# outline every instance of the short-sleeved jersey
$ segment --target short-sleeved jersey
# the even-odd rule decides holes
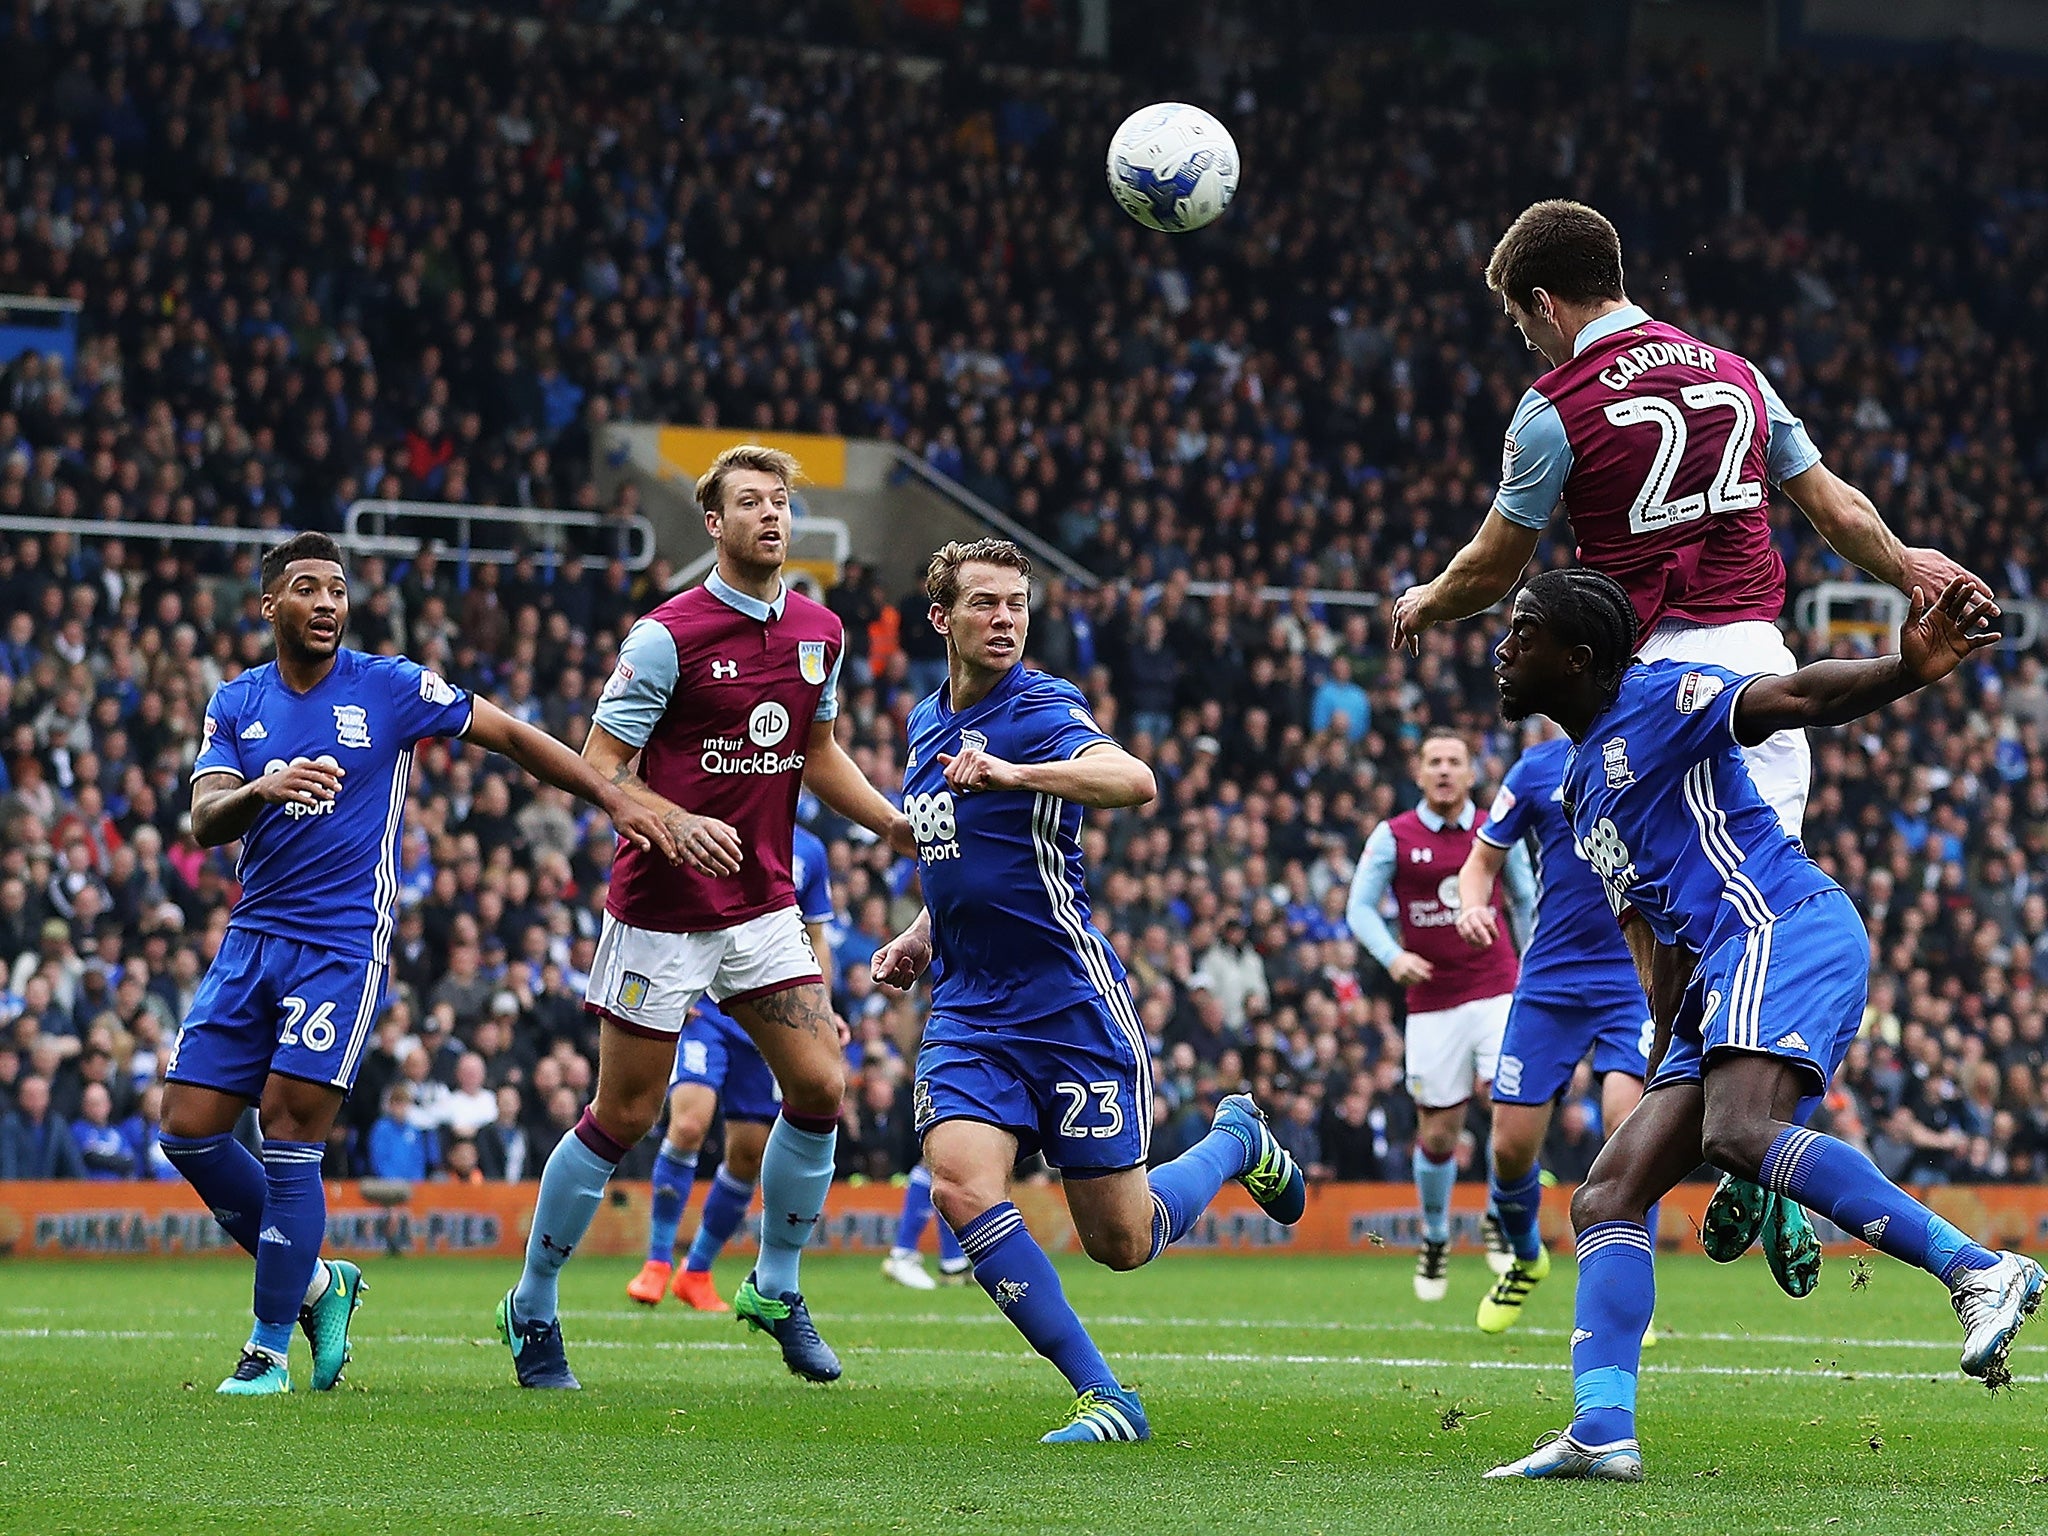
[[[1503,850],[1523,841],[1534,848],[1540,887],[1533,934],[1523,954],[1518,996],[1540,1000],[1572,999],[1596,1008],[1643,999],[1634,964],[1600,879],[1579,852],[1563,806],[1563,779],[1571,743],[1561,737],[1531,745],[1507,772],[1478,838]]]
[[[1658,940],[1706,955],[1726,940],[1766,926],[1793,904],[1836,886],[1789,836],[1754,785],[1733,732],[1734,709],[1749,679],[1713,666],[1659,662],[1629,668],[1615,702],[1596,719],[1566,759],[1563,804],[1582,851],[1605,885],[1613,912],[1638,911]]]
[[[270,662],[221,685],[207,707],[193,778],[223,772],[249,781],[299,760],[327,761],[345,770],[336,798],[314,808],[291,804],[265,807],[244,836],[238,874],[243,890],[230,918],[231,925],[386,963],[395,922],[399,887],[397,857],[415,744],[424,738],[462,734],[471,722],[470,695],[404,657],[382,657],[342,648],[325,678],[304,696],[293,691]]]
[[[1082,808],[1041,792],[987,790],[958,795],[945,782],[941,754],[957,755],[969,736],[996,758],[1022,764],[1064,761],[1111,739],[1097,726],[1080,691],[1063,679],[1017,666],[1007,671],[989,694],[964,711],[951,710],[944,687],[915,706],[909,721],[903,804],[918,844],[919,874],[933,935],[933,1012],[980,1026],[1000,1026],[1050,1017],[1089,995],[1107,997],[1125,984],[1123,967],[1092,925],[1079,843]]]
[[[1511,521],[1542,528],[1561,498],[1569,516],[1580,562],[1614,577],[1629,591],[1644,633],[1665,617],[1706,626],[1776,618],[1785,601],[1785,569],[1771,539],[1767,487],[1812,467],[1821,455],[1754,364],[1626,306],[1585,328],[1575,357],[1540,377],[1525,396],[1507,432],[1498,507]]]
[[[835,916],[831,890],[827,852],[823,841],[815,834],[800,825],[793,829],[791,872],[800,916],[805,923],[829,923]]]
[[[640,777],[657,793],[693,813],[719,818],[736,828],[744,851],[742,867],[732,876],[713,878],[623,843],[613,868],[606,909],[622,923],[651,931],[693,933],[719,930],[795,904],[791,851],[811,725],[837,716],[836,684],[843,647],[842,625],[829,609],[787,588],[772,605],[738,592],[713,573],[703,585],[685,590],[653,610],[632,628],[593,715],[595,724],[641,751]]]
[[[1494,940],[1484,949],[1473,949],[1458,933],[1455,925],[1459,913],[1458,876],[1484,817],[1468,804],[1460,819],[1446,822],[1417,808],[1392,817],[1385,824],[1394,844],[1394,865],[1390,885],[1398,909],[1402,947],[1430,962],[1432,976],[1407,988],[1406,1001],[1410,1013],[1439,1012],[1482,998],[1503,997],[1515,991],[1519,962],[1511,940],[1503,885],[1496,884],[1492,902],[1498,921]]]

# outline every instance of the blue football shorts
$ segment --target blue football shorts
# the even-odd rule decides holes
[[[727,1120],[768,1122],[777,1118],[781,1103],[780,1088],[757,1046],[741,1027],[720,1010],[701,1002],[688,1016],[679,1036],[670,1090],[685,1084],[708,1087],[717,1097]]]
[[[1042,1151],[1048,1163],[1074,1178],[1105,1174],[1143,1165],[1148,1157],[1153,1098],[1150,1053],[1134,1008],[1126,995],[1114,1000],[1092,996],[1024,1025],[977,1026],[964,1018],[935,1013],[928,1019],[916,1065],[913,1105],[916,1130],[921,1139],[944,1121],[963,1119],[995,1125],[1016,1135],[1021,1156]]]
[[[1647,1003],[1632,979],[1628,991],[1590,999],[1514,996],[1493,1081],[1494,1102],[1540,1106],[1552,1102],[1567,1086],[1576,1067],[1591,1051],[1593,1070],[1599,1076],[1619,1071],[1640,1079],[1645,1077],[1652,1032]]]
[[[1738,1052],[1769,1055],[1798,1065],[1809,1084],[1802,1114],[1821,1096],[1859,1030],[1867,997],[1870,951],[1862,917],[1846,894],[1836,889],[1810,896],[1761,926],[1724,942],[1702,959],[1681,1005],[1667,1053],[1650,1086],[1702,1079],[1704,1064],[1717,1053]]]
[[[250,1100],[260,1099],[267,1077],[273,1073],[351,1090],[384,997],[387,966],[363,956],[350,955],[283,937],[231,926],[199,987],[167,1068],[167,1080],[216,1089]]]

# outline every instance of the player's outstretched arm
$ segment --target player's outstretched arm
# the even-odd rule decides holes
[[[627,795],[620,787],[605,780],[589,763],[544,731],[511,716],[482,697],[473,697],[473,715],[464,739],[508,757],[535,778],[565,790],[607,812],[619,834],[644,851],[654,850],[674,863],[682,856],[675,838],[658,811]]]
[[[742,861],[742,849],[737,830],[720,819],[690,813],[654,791],[634,771],[632,763],[642,749],[617,737],[601,725],[591,725],[581,758],[604,782],[657,816],[665,824],[681,861],[706,877],[719,878],[738,872]]]
[[[814,721],[809,736],[803,775],[805,785],[836,813],[869,829],[899,853],[915,857],[916,844],[907,815],[875,789],[837,740],[834,719]]]
[[[1896,655],[1868,660],[1828,660],[1812,664],[1783,677],[1760,676],[1743,685],[1733,708],[1732,730],[1738,742],[1753,746],[1780,730],[1839,725],[1854,721],[1949,675],[1968,655],[1996,643],[2003,636],[1989,627],[1997,606],[1972,578],[1958,576],[1932,604],[1916,586]]]
[[[1156,782],[1150,767],[1113,742],[1099,740],[1068,760],[1040,763],[1011,763],[968,744],[958,755],[940,754],[947,784],[963,793],[981,789],[1014,790],[1048,794],[1069,802],[1097,809],[1116,809],[1149,803],[1156,795]]]
[[[1509,594],[1538,548],[1544,530],[1512,522],[1496,507],[1490,510],[1476,535],[1434,580],[1408,589],[1395,603],[1392,616],[1391,643],[1396,648],[1418,649],[1420,633],[1438,623],[1467,618],[1490,609]]]
[[[1871,576],[1905,593],[1917,586],[1925,592],[1943,592],[1960,577],[1990,596],[1989,585],[1937,549],[1905,546],[1888,527],[1863,491],[1835,475],[1824,463],[1816,463],[1783,481],[1781,488],[1835,552]],[[1989,612],[1995,617],[1999,611],[1994,603]]]
[[[190,812],[194,840],[202,847],[224,846],[244,836],[267,805],[289,804],[311,807],[334,799],[346,770],[328,763],[302,760],[247,781],[230,772],[203,774],[194,785]]]

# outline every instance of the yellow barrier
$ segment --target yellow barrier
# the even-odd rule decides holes
[[[752,433],[735,428],[664,427],[659,430],[658,451],[665,467],[692,483],[706,470],[719,452],[738,443],[752,443],[789,452],[801,463],[805,484],[825,488],[842,488],[846,482],[847,439],[839,436],[799,433]]]

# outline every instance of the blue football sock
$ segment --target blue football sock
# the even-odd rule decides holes
[[[254,1309],[258,1323],[281,1329],[286,1347],[317,1266],[325,1233],[326,1209],[321,1170],[326,1151],[325,1142],[266,1141],[264,1145],[265,1201],[256,1250]],[[266,1348],[280,1347],[259,1338]]]
[[[1457,1173],[1455,1158],[1440,1163],[1432,1159],[1418,1142],[1412,1152],[1413,1174],[1420,1198],[1424,1235],[1431,1242],[1449,1241],[1449,1207]]]
[[[1226,1129],[1213,1129],[1177,1159],[1152,1170],[1148,1175],[1153,1211],[1152,1241],[1148,1260],[1157,1257],[1169,1244],[1180,1239],[1212,1202],[1223,1185],[1243,1172],[1247,1156],[1244,1140]]]
[[[785,1113],[774,1122],[763,1155],[760,1182],[764,1205],[759,1256],[755,1268],[755,1285],[762,1294],[771,1297],[800,1290],[799,1269],[801,1251],[818,1224],[834,1173],[836,1130],[803,1129]]]
[[[1526,1174],[1511,1183],[1503,1182],[1497,1168],[1490,1168],[1490,1197],[1493,1209],[1515,1257],[1524,1262],[1535,1262],[1541,1249],[1539,1223],[1542,1189],[1540,1164],[1532,1163]]]
[[[1864,1154],[1842,1141],[1809,1129],[1789,1128],[1778,1134],[1762,1161],[1761,1182],[1771,1190],[1829,1218],[1843,1230],[1860,1236],[1873,1247],[1948,1281],[1960,1269],[1986,1269],[1997,1262],[1996,1255],[1971,1240],[1967,1235],[1890,1182]]]
[[[519,1319],[530,1322],[554,1320],[558,1310],[558,1276],[600,1207],[604,1190],[626,1148],[603,1131],[587,1108],[575,1128],[558,1142],[543,1170],[522,1273],[513,1294],[513,1309]]]
[[[938,1223],[939,1258],[942,1270],[955,1273],[965,1257],[963,1249],[949,1224],[941,1217]]]
[[[1646,1215],[1646,1230],[1654,1256],[1658,1240],[1661,1202],[1651,1204]]]
[[[975,1278],[1032,1347],[1059,1370],[1077,1394],[1093,1389],[1115,1389],[1117,1380],[1064,1295],[1056,1269],[1026,1227],[1014,1203],[1004,1202],[981,1214],[959,1234],[963,1250],[973,1260]]]
[[[160,1135],[160,1145],[168,1158],[209,1207],[216,1221],[237,1244],[253,1256],[258,1252],[258,1237],[262,1227],[266,1188],[264,1164],[228,1132],[205,1138],[181,1138],[166,1132]]]
[[[755,1183],[737,1180],[722,1166],[715,1175],[700,1214],[700,1223],[687,1254],[684,1269],[697,1272],[708,1272],[719,1254],[741,1224],[754,1195]]]
[[[1633,1222],[1613,1221],[1595,1224],[1579,1235],[1575,1325],[1571,1355],[1574,1384],[1575,1415],[1569,1433],[1583,1445],[1597,1446],[1635,1437],[1634,1415],[1643,1335],[1654,1312],[1654,1265],[1647,1230]]]
[[[920,1163],[909,1175],[893,1248],[901,1251],[917,1252],[933,1213],[930,1170]]]
[[[677,1154],[665,1141],[657,1154],[651,1178],[652,1188],[648,1257],[651,1262],[670,1264],[673,1260],[678,1228],[693,1185],[697,1163],[697,1153]]]

